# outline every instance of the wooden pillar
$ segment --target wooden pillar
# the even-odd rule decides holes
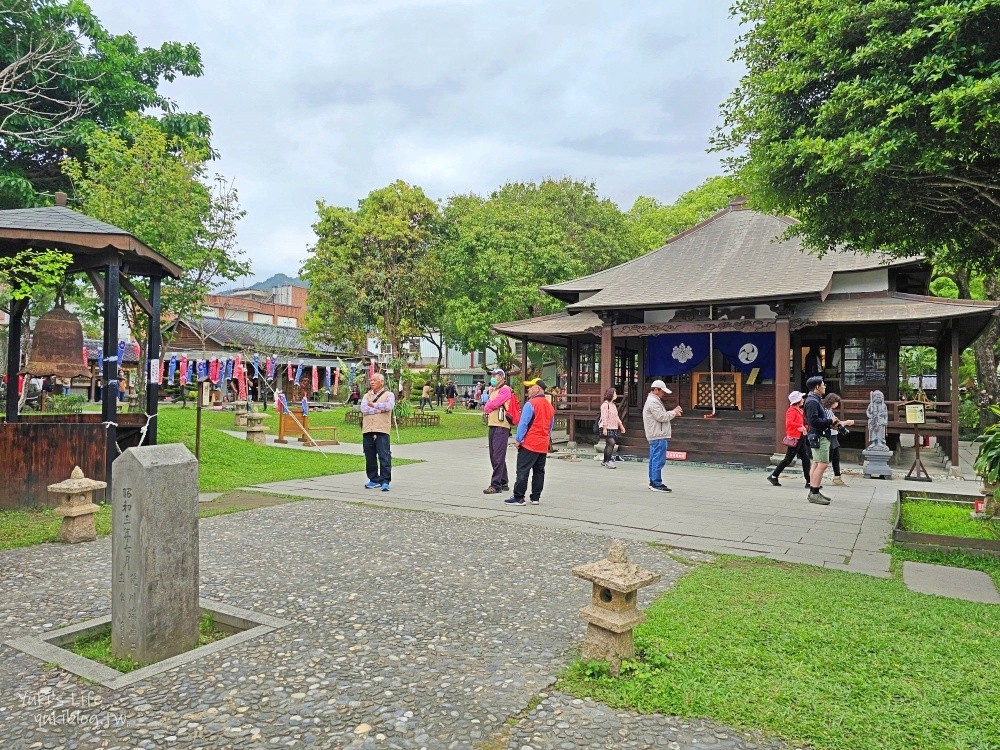
[[[900,347],[898,330],[894,326],[888,333],[886,337],[886,375],[887,387],[885,396],[886,400],[899,400],[899,381],[900,377],[899,370],[899,355]]]
[[[601,343],[600,380],[600,389],[601,393],[614,386],[613,377],[614,353],[612,329],[612,318],[602,316]]]
[[[528,340],[525,338],[521,340],[521,360],[520,364],[522,385],[527,376],[528,357],[527,353],[528,345]]]
[[[792,351],[792,367],[791,384],[794,384],[794,389],[800,389],[802,383],[803,365],[801,359],[801,354],[802,346],[800,333],[790,334],[790,347]],[[782,402],[780,399],[776,401],[776,416]]]
[[[785,447],[783,441],[785,434],[785,422],[781,408],[782,403],[787,403],[787,396],[790,391],[789,354],[791,345],[790,326],[788,318],[779,317],[776,322],[775,363],[775,377],[774,381],[775,393],[775,438],[774,445],[776,453],[785,453]]]
[[[160,358],[161,334],[160,316],[161,308],[161,279],[157,277],[151,277],[149,287],[149,301],[152,311],[149,322],[147,345],[146,408],[146,413],[151,418],[148,425],[145,445],[157,445],[157,420],[159,392],[160,386],[158,382],[161,368]],[[155,365],[156,372],[151,371]]]
[[[961,354],[959,343],[958,332],[953,324],[951,330],[951,352],[949,394],[952,407],[952,413],[950,443],[950,458],[953,468],[959,467],[959,401],[960,397],[959,390],[959,370]]]
[[[18,383],[21,355],[21,344],[23,321],[23,313],[27,308],[29,300],[25,299],[20,299],[11,301],[8,328],[7,357],[7,383],[5,409],[6,423],[16,423],[18,419],[18,408],[19,398]]]
[[[102,392],[102,420],[106,425],[107,444],[106,449],[106,477],[107,487],[105,497],[112,498],[112,465],[117,455],[117,406],[118,392],[117,381],[118,377],[116,356],[118,343],[119,307],[119,268],[116,258],[105,270],[103,351],[104,361],[101,365],[104,381]]]

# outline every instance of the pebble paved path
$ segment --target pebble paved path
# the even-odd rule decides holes
[[[609,539],[575,532],[315,500],[208,519],[201,523],[201,584],[204,597],[290,620],[290,626],[114,693],[5,646],[0,646],[0,746],[3,750],[119,748],[514,748],[771,748],[720,725],[658,716],[641,717],[548,691],[586,627],[576,612],[588,599],[587,585],[569,575],[570,567],[602,557]],[[46,545],[0,553],[0,642],[105,615],[110,609],[110,540],[72,546]],[[630,543],[632,560],[663,574],[663,582],[640,593],[642,607],[683,573],[684,566],[646,545]]]

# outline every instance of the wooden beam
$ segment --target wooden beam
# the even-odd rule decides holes
[[[8,327],[7,364],[7,384],[5,404],[6,423],[11,424],[18,422],[18,409],[20,394],[18,388],[19,373],[20,367],[23,312],[28,308],[29,299],[16,299],[11,301]]]
[[[154,316],[153,307],[150,302],[146,299],[130,280],[123,273],[120,277],[120,284],[134,301],[138,304],[148,317],[153,318]],[[159,285],[159,279],[155,279],[158,287]]]
[[[775,447],[775,453],[785,453],[785,447],[783,441],[785,434],[785,422],[779,407],[783,402],[787,402],[787,395],[791,390],[789,376],[790,324],[788,318],[780,318],[776,321],[775,362]]]
[[[614,337],[613,332],[614,328],[609,320],[602,326],[601,333],[600,385],[602,395],[609,388],[613,387],[614,351],[613,343]]]
[[[104,282],[97,270],[93,269],[87,269],[85,272],[96,292],[99,298],[104,299]]]
[[[953,321],[951,328],[950,398],[952,410],[950,457],[953,468],[959,468],[959,415],[960,395],[959,368],[961,356],[958,331]]]

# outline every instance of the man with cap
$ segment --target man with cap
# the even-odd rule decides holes
[[[505,418],[513,392],[507,384],[505,371],[499,367],[490,371],[490,396],[483,408],[487,416],[489,452],[492,469],[490,486],[483,490],[483,494],[495,494],[510,489],[506,462],[506,453],[512,425]]]
[[[664,396],[671,393],[663,381],[657,378],[652,384],[642,412],[645,434],[649,444],[649,490],[668,492],[672,490],[664,484],[662,478],[662,471],[665,465],[668,441],[671,436],[671,421],[683,413],[679,405],[668,411],[662,401]]]
[[[800,458],[807,488],[811,487],[810,480],[810,470],[811,466],[810,453],[805,436],[808,431],[804,423],[803,406],[805,395],[796,389],[788,394],[789,406],[785,414],[786,435],[783,441],[786,447],[786,455],[774,470],[768,475],[767,480],[774,486],[780,486],[779,478],[782,471],[789,466],[796,457]]]
[[[516,444],[518,449],[515,482],[512,496],[504,501],[506,505],[525,505],[525,495],[527,491],[529,471],[532,476],[530,499],[531,505],[538,505],[544,484],[545,467],[554,421],[554,408],[545,393],[546,385],[539,377],[524,383],[528,388],[528,397],[522,409],[516,432]]]

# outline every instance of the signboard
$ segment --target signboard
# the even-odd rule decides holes
[[[920,403],[905,404],[905,411],[906,423],[916,425],[925,423],[925,405]]]
[[[682,461],[687,460],[688,455],[686,451],[674,451],[668,450],[666,453],[666,458],[669,460],[675,460]]]
[[[755,385],[760,372],[760,368],[755,366],[750,372],[745,382],[746,384],[751,386]]]
[[[211,383],[207,379],[199,382],[200,405],[204,407],[211,407]]]

